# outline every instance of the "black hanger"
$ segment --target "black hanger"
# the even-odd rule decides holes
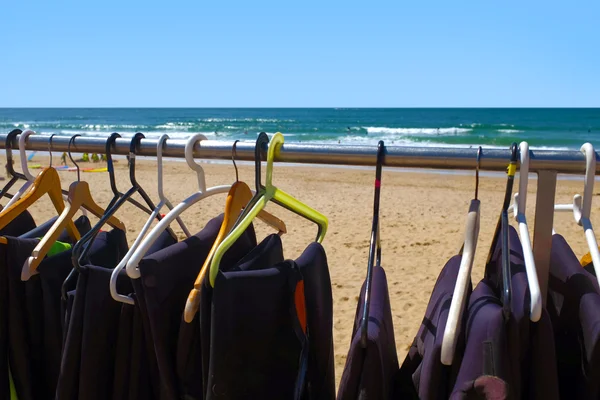
[[[77,242],[73,249],[73,264],[76,269],[80,267],[86,256],[91,246],[91,242],[95,239],[101,228],[108,220],[131,196],[138,192],[150,209],[155,209],[155,205],[145,191],[137,181],[135,174],[135,165],[137,148],[142,139],[145,137],[142,133],[136,133],[132,139],[130,144],[129,163],[129,174],[132,187],[117,200],[113,206],[107,209],[103,216],[96,225]],[[173,237],[176,237],[169,227],[168,230]],[[156,219],[160,220],[163,218],[158,214]],[[85,245],[85,249],[82,247]],[[148,213],[151,214],[150,210]]]
[[[108,210],[113,207],[116,202],[123,194],[118,189],[116,185],[116,181],[113,162],[112,157],[112,148],[117,138],[121,138],[121,135],[115,132],[108,137],[105,147],[105,151],[107,163],[107,170],[109,174],[110,187],[113,193],[113,197],[106,208]],[[150,215],[153,212],[136,200],[130,197],[126,200]]]
[[[255,148],[255,177],[256,193],[236,221],[234,228],[243,219],[256,203],[263,192],[264,194],[265,187],[262,183],[261,176],[262,178],[261,169],[261,161],[266,158],[268,150],[269,139],[267,134],[261,131],[257,138]],[[272,198],[271,201],[301,217],[305,218],[307,217],[290,208],[286,205]],[[317,238],[321,235],[321,227],[317,224],[318,227]]]
[[[136,133],[132,139],[130,144],[129,161],[130,179],[132,187],[115,202],[113,206],[108,209],[96,225],[88,232],[74,245],[71,260],[74,268],[63,283],[62,290],[62,297],[65,302],[66,300],[67,289],[75,277],[77,272],[81,272],[81,266],[85,261],[93,241],[99,233],[101,228],[116,211],[134,194],[138,192],[151,210],[155,209],[153,202],[137,181],[135,175],[135,163],[137,148],[140,142],[145,136],[141,133]],[[175,236],[171,229],[167,228],[167,229],[174,238]],[[161,215],[157,215],[158,220],[162,219]]]
[[[265,189],[265,187],[262,183],[261,164],[262,158],[266,159],[266,154],[268,150],[268,146],[269,140],[268,135],[264,132],[260,132],[257,138],[255,146],[255,183],[256,189],[255,194],[239,216],[233,226],[237,226],[254,206]],[[235,146],[237,140],[232,148],[232,159]],[[237,180],[237,165],[236,168],[236,182]]]
[[[5,197],[12,198],[8,191],[19,179],[27,181],[27,179],[24,174],[16,172],[13,165],[14,161],[12,155],[12,146],[13,140],[23,132],[19,129],[13,129],[7,136],[5,142],[5,147],[7,160],[6,169],[11,177],[9,181],[0,191],[0,198]]]
[[[267,159],[266,156],[268,149],[269,139],[267,134],[261,131],[257,138],[255,148],[255,184],[257,193],[260,191],[265,189],[265,187],[262,183],[261,164],[263,158]]]
[[[502,275],[503,287],[501,297],[503,308],[503,314],[506,322],[509,318],[511,313],[511,273],[510,256],[509,233],[509,228],[508,209],[510,204],[516,170],[518,155],[518,147],[516,142],[511,145],[511,155],[507,173],[507,181],[504,200],[500,216],[496,228],[492,242],[486,265],[486,276],[488,276],[488,271],[498,239],[501,239],[502,266]]]
[[[361,321],[361,344],[363,348],[367,348],[367,339],[369,315],[371,297],[373,270],[375,262],[378,267],[381,265],[381,249],[379,227],[379,213],[380,197],[381,177],[385,151],[385,146],[383,141],[379,141],[377,151],[376,175],[375,182],[372,226],[367,273],[365,284],[365,295],[363,309],[363,315]]]
[[[113,197],[109,203],[106,209],[110,209],[114,204],[122,195],[118,190],[116,183],[114,168],[112,157],[112,147],[116,141],[116,139],[122,136],[114,131],[109,137],[106,142],[105,147],[105,151],[107,163],[107,169],[109,176],[110,186],[113,193]]]

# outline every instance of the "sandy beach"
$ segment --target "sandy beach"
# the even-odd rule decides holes
[[[474,176],[396,172],[384,169],[381,196],[381,216],[382,260],[388,278],[399,361],[403,360],[423,317],[430,294],[439,272],[447,260],[460,249],[463,239],[466,213],[474,192]],[[326,249],[333,289],[336,375],[339,382],[350,342],[357,300],[366,272],[372,213],[374,169],[323,168],[275,165],[273,183],[329,217],[329,230],[323,244]],[[502,202],[506,180],[504,176],[485,177],[480,180],[481,227],[476,258],[472,276],[474,283],[480,280]],[[286,258],[296,258],[315,237],[317,229],[312,224],[274,204],[270,204],[268,210],[286,222],[288,232],[283,239]],[[167,162],[165,166],[165,192],[173,203],[177,203],[197,190],[196,176],[183,162]],[[183,214],[183,220],[192,232],[200,231],[207,221],[223,211],[225,195],[218,195],[201,202]],[[579,257],[587,252],[587,245],[581,228],[575,224],[572,213],[558,213],[555,218],[555,230],[563,234]],[[98,204],[105,206],[112,197],[107,173],[81,173],[82,179],[88,181]],[[116,215],[126,224],[129,243],[133,241],[148,216],[127,203]],[[203,164],[208,186],[233,183],[236,178],[232,164]],[[138,161],[137,178],[153,199],[157,200],[157,175],[155,161]],[[575,193],[582,193],[583,183],[577,180],[561,180],[558,185],[557,202],[570,203]],[[36,203],[31,210],[36,222],[41,223],[56,214],[49,201],[45,199]],[[126,163],[122,158],[116,165],[118,186],[121,191],[129,189],[129,178]],[[530,179],[528,202],[528,217],[531,235],[533,231],[536,180]],[[254,167],[247,165],[239,166],[240,178],[254,188]],[[65,190],[76,177],[75,172],[61,171],[60,176]],[[270,228],[261,222],[255,223],[260,239],[271,232]],[[600,224],[600,212],[592,212],[592,224]],[[186,237],[176,224],[172,226],[180,238]],[[44,164],[44,158],[36,156],[36,162]],[[15,169],[20,170],[17,157]],[[81,164],[97,167],[101,164]]]

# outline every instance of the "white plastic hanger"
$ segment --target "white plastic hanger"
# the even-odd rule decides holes
[[[181,215],[184,211],[204,198],[217,194],[223,193],[227,193],[232,185],[225,185],[206,188],[205,177],[202,166],[196,163],[193,156],[194,146],[200,140],[206,140],[206,137],[200,134],[196,134],[189,139],[185,147],[185,156],[188,166],[196,172],[198,181],[199,191],[184,200],[170,211],[152,230],[143,240],[137,248],[127,263],[126,270],[129,277],[133,279],[137,279],[141,276],[138,267],[140,261],[146,254],[152,245],[167,228],[171,222]]]
[[[481,147],[479,147],[477,155],[476,182],[475,198],[470,203],[465,232],[465,238],[459,270],[453,294],[443,338],[441,350],[441,362],[445,365],[452,365],[454,354],[457,342],[459,325],[464,311],[466,307],[467,291],[471,277],[471,273],[478,240],[480,224],[480,201],[478,200],[479,170]]]
[[[561,205],[555,205],[555,211],[573,211],[574,218],[577,224],[583,227],[589,250],[597,277],[600,277],[600,253],[597,242],[590,219],[593,195],[593,190],[595,181],[596,161],[596,156],[594,148],[591,143],[585,143],[580,150],[585,154],[586,162],[586,169],[584,187],[584,196],[576,194],[573,199],[573,204]]]
[[[519,228],[519,234],[522,246],[529,289],[531,297],[530,310],[530,321],[535,322],[540,320],[542,309],[542,298],[532,248],[525,212],[526,212],[526,205],[529,169],[529,148],[527,142],[520,142],[519,191],[514,196],[513,212]]]
[[[29,136],[36,133],[29,129],[23,132],[22,132],[19,138],[19,143],[20,161],[23,173],[27,180],[21,187],[14,195],[5,206],[4,209],[7,209],[22,197],[22,196],[29,188],[32,184],[36,177],[32,175],[28,168],[28,163],[25,146],[26,146],[26,141]]]
[[[111,274],[110,285],[111,296],[117,301],[133,305],[135,301],[131,297],[117,293],[117,285],[118,274],[123,270],[144,238],[163,206],[166,205],[171,211],[174,207],[164,194],[163,187],[163,173],[162,152],[165,141],[170,137],[164,133],[159,139],[157,144],[158,188],[159,202],[147,221],[142,228],[136,239],[126,254]],[[188,238],[191,235],[189,231],[179,216],[177,216],[176,220]]]

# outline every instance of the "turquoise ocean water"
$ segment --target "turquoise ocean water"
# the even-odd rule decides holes
[[[125,136],[140,132],[151,138],[167,132],[172,138],[185,138],[194,133],[202,133],[211,139],[233,139],[252,140],[260,130],[271,134],[280,130],[286,137],[286,141],[303,142],[357,144],[376,144],[381,138],[388,145],[449,146],[480,145],[491,147],[504,147],[515,141],[527,140],[532,148],[576,149],[586,141],[600,147],[600,108],[576,109],[541,108],[514,109],[504,108],[494,109],[472,108],[445,109],[425,108],[394,109],[330,108],[255,108],[201,108],[140,108],[76,108],[72,109],[30,108],[0,108],[0,132],[7,133],[14,128],[31,129],[41,134],[50,134],[104,136],[116,131]]]

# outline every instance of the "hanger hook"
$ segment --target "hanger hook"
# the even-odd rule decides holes
[[[236,177],[236,182],[239,182],[239,175],[238,170],[235,159],[237,155],[236,148],[237,142],[239,142],[239,140],[235,140],[232,147],[232,159],[233,165],[235,169]]]
[[[170,139],[169,135],[163,133],[158,140],[157,145],[157,155],[156,153],[157,161],[158,183],[158,194],[161,201],[165,199],[166,197],[163,190],[163,171],[162,152],[165,144],[168,139]]]
[[[76,162],[72,156],[71,151],[71,144],[74,143],[74,139],[79,136],[82,136],[79,134],[74,134],[69,141],[68,146],[68,155],[72,163],[76,166],[77,170],[77,180],[80,181],[80,170],[79,166]]]
[[[6,136],[5,147],[6,155],[7,159],[6,168],[9,174],[13,177],[18,177],[26,181],[26,177],[21,173],[17,173],[14,169],[14,161],[12,156],[13,142],[16,137],[22,133],[22,130],[18,129],[14,129]]]
[[[119,133],[113,132],[108,138],[105,145],[105,150],[107,165],[107,170],[109,174],[109,179],[110,185],[114,195],[113,199],[107,208],[107,209],[114,204],[119,193],[116,186],[116,182],[113,162],[112,157],[112,147],[118,138],[122,138]]]
[[[35,134],[35,132],[29,129],[27,129],[20,134],[19,141],[19,147],[21,166],[23,173],[27,180],[34,181],[35,177],[30,173],[28,166],[28,158],[26,154],[26,146],[27,140],[30,135]]]
[[[264,132],[260,132],[257,138],[255,148],[255,177],[256,191],[258,192],[265,187],[261,184],[261,162],[264,154],[268,152],[269,139],[268,135]]]
[[[519,148],[516,142],[513,142],[511,145],[511,157],[510,161],[514,163],[516,163],[518,159],[518,152]]]
[[[194,156],[194,148],[196,143],[200,142],[200,147],[202,147],[202,141],[207,139],[205,135],[197,133],[191,136],[186,143],[184,153],[185,151],[185,156],[186,162],[190,169],[196,172],[198,181],[198,187],[201,192],[206,192],[206,183],[205,176],[203,168],[200,164],[195,161]]]
[[[130,179],[132,186],[140,188],[135,176],[135,167],[136,155],[137,151],[142,139],[144,139],[145,135],[138,131],[133,137],[130,143],[129,158],[130,175]]]
[[[52,141],[53,137],[57,134],[53,134],[49,137],[48,148],[50,161],[49,159],[49,167],[52,167],[53,158],[52,149]]]
[[[477,151],[476,162],[476,181],[475,196],[475,200],[478,200],[479,179],[479,175],[481,159],[482,150],[482,146],[479,146]]]

